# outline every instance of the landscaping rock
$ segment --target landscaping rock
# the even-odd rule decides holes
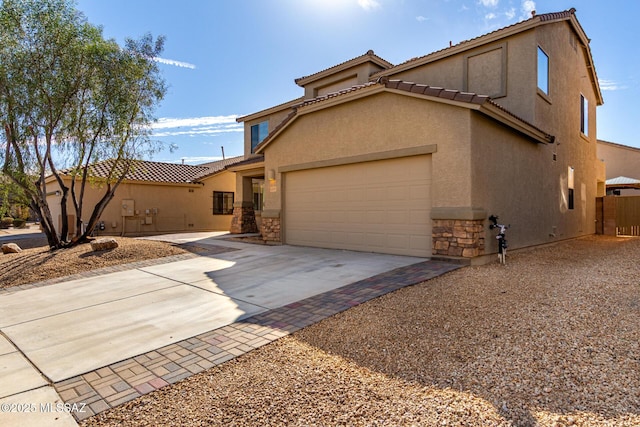
[[[2,244],[1,249],[3,254],[14,253],[18,253],[22,252],[22,250],[17,244],[13,243]]]
[[[91,242],[91,246],[93,251],[100,251],[114,249],[118,247],[118,245],[117,241],[113,238],[101,238]]]

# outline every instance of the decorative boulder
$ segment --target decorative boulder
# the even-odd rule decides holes
[[[14,253],[18,253],[22,252],[22,250],[17,244],[13,243],[2,244],[1,249],[3,254]]]
[[[114,249],[118,247],[118,245],[117,241],[113,238],[101,238],[91,242],[91,246],[93,251],[101,251],[105,250]]]

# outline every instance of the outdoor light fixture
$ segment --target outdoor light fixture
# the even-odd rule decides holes
[[[275,181],[275,171],[272,169],[268,171],[268,180],[271,181]]]

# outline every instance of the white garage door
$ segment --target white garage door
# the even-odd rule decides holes
[[[298,171],[286,173],[285,180],[284,216],[285,240],[287,244],[333,248],[427,257],[431,257],[432,235],[430,214],[431,206],[431,155],[409,157]]]

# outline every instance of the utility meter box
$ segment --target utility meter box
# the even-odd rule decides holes
[[[135,208],[133,199],[123,199],[122,202],[121,207],[122,213],[120,214],[124,217],[127,217],[134,216]]]

